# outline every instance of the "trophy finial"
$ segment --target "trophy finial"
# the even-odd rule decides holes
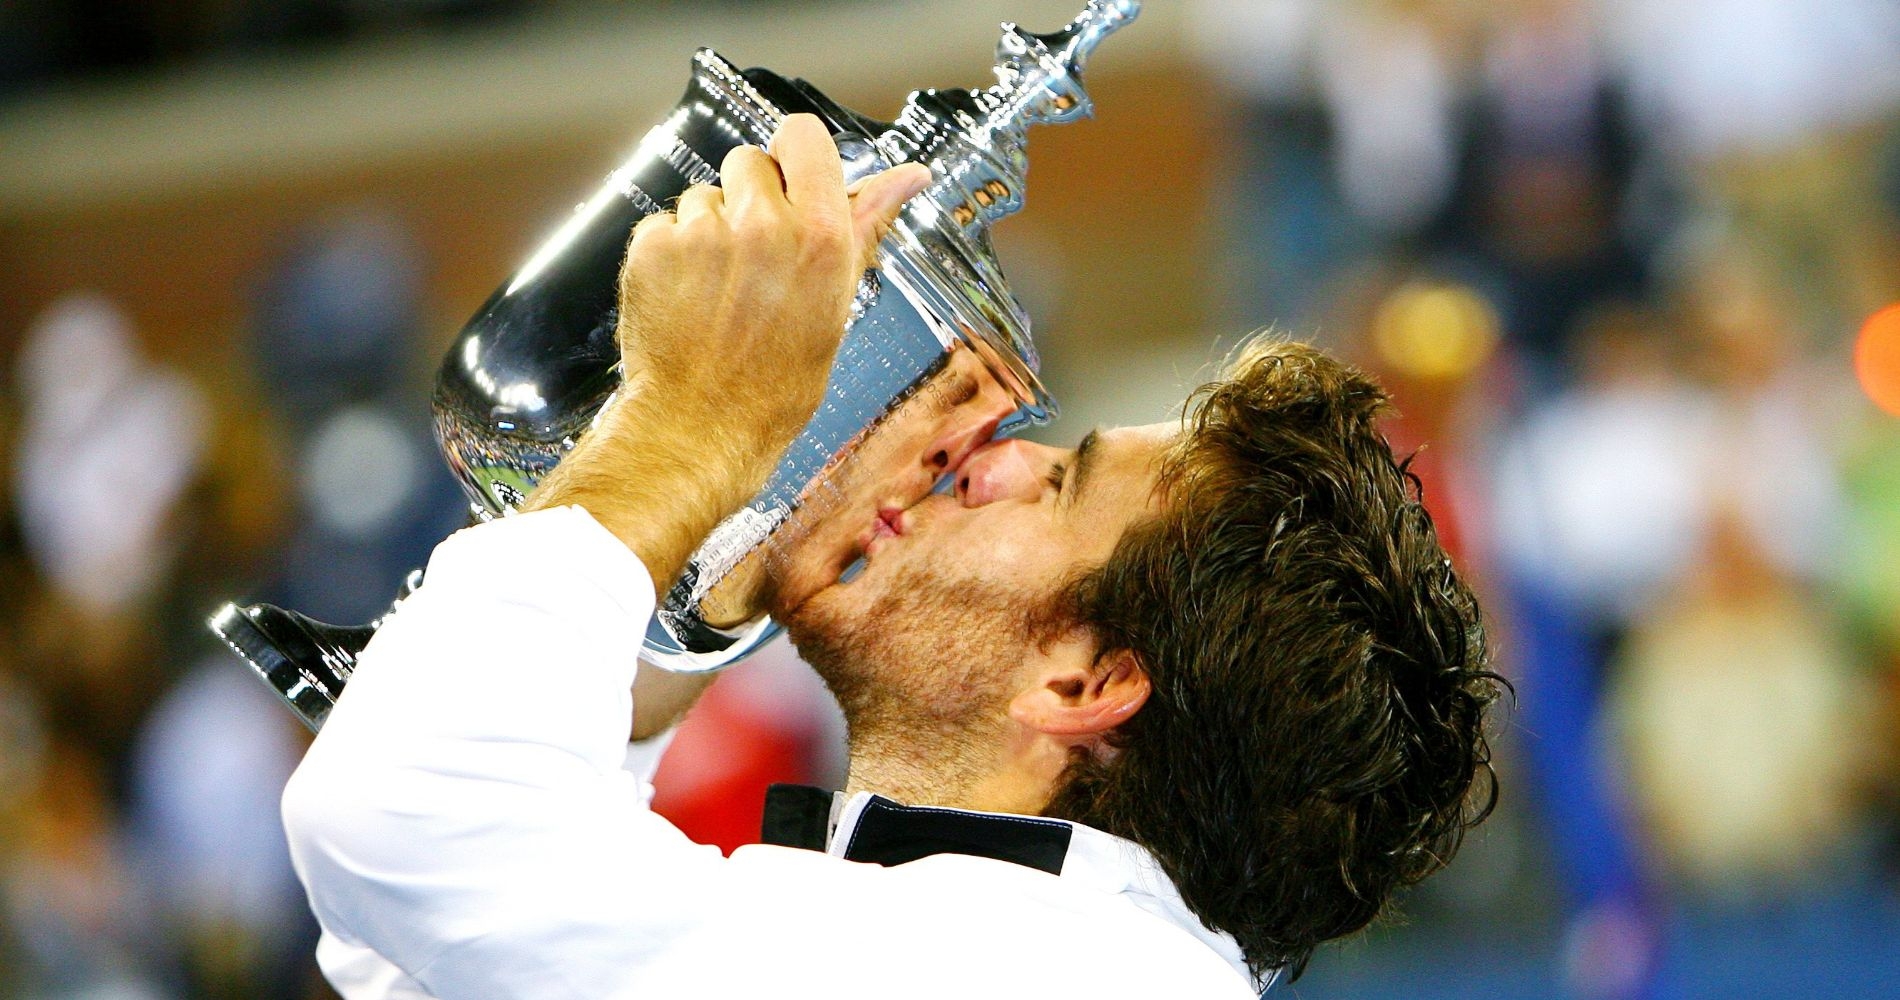
[[[1042,123],[1068,122],[1091,114],[1091,103],[1080,85],[1080,75],[1089,56],[1102,39],[1139,15],[1140,0],[1090,0],[1083,11],[1069,24],[1053,33],[1041,34],[1026,32],[1013,22],[1002,23],[1003,36],[998,42],[996,71],[1002,88],[1019,89],[1025,75],[1045,87],[1045,97],[1022,108],[1024,120]]]
[[[1027,168],[1026,141],[1030,125],[1072,122],[1093,112],[1080,77],[1084,62],[1102,39],[1138,15],[1139,0],[1090,0],[1082,12],[1066,26],[1049,34],[1029,33],[1010,21],[1003,23],[994,72],[998,83],[984,90],[927,90],[913,93],[893,127],[875,140],[890,162],[916,160],[929,163],[941,179],[927,196],[968,239],[982,242],[991,224],[1021,209],[1023,184]]]

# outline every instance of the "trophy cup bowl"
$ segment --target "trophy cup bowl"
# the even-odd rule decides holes
[[[877,515],[878,495],[908,475],[937,441],[975,443],[1054,416],[1055,404],[1040,382],[1028,318],[1009,292],[990,245],[989,226],[1022,207],[1028,126],[1076,120],[1092,111],[1079,74],[1099,40],[1138,14],[1138,0],[1090,0],[1081,14],[1062,30],[1041,36],[1004,23],[992,88],[915,91],[894,123],[879,122],[838,105],[809,84],[762,69],[741,70],[707,48],[694,53],[687,92],[606,182],[476,313],[455,340],[437,375],[433,423],[444,456],[481,520],[509,513],[582,436],[622,383],[616,336],[618,274],[631,230],[647,214],[662,211],[692,184],[718,182],[716,166],[738,144],[766,145],[788,114],[816,113],[834,133],[849,181],[903,162],[923,162],[933,170],[933,183],[905,206],[859,286],[822,404],[781,457],[761,492],[708,536],[664,595],[644,639],[641,658],[671,671],[719,670],[756,650],[780,630],[765,610],[784,589],[811,586],[801,575],[849,573],[857,534]],[[320,727],[377,624],[335,627],[271,605],[227,604],[210,624],[313,730]],[[395,605],[420,583],[412,572]],[[734,364],[771,364],[770,358],[746,358]],[[920,498],[930,482],[904,487]]]

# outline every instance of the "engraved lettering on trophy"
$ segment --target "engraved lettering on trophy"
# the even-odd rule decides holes
[[[719,179],[717,170],[710,165],[697,153],[685,144],[684,140],[675,137],[663,155],[666,161],[694,184],[717,184]]]
[[[643,216],[660,213],[663,208],[636,184],[632,171],[617,171],[614,175],[615,186],[622,195],[631,201]]]

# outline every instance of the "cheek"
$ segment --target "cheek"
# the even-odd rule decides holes
[[[1067,551],[1047,533],[1028,531],[977,534],[954,547],[953,554],[944,555],[945,562],[956,567],[961,577],[997,583],[1032,583],[1057,575],[1067,563]]]

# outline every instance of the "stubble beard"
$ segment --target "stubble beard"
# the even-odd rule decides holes
[[[1022,588],[951,579],[913,567],[899,572],[866,607],[851,590],[862,582],[823,591],[781,618],[801,656],[811,664],[837,700],[845,717],[854,786],[868,780],[873,790],[911,802],[949,804],[993,768],[1006,731],[1007,711],[1029,646],[1037,603]]]

